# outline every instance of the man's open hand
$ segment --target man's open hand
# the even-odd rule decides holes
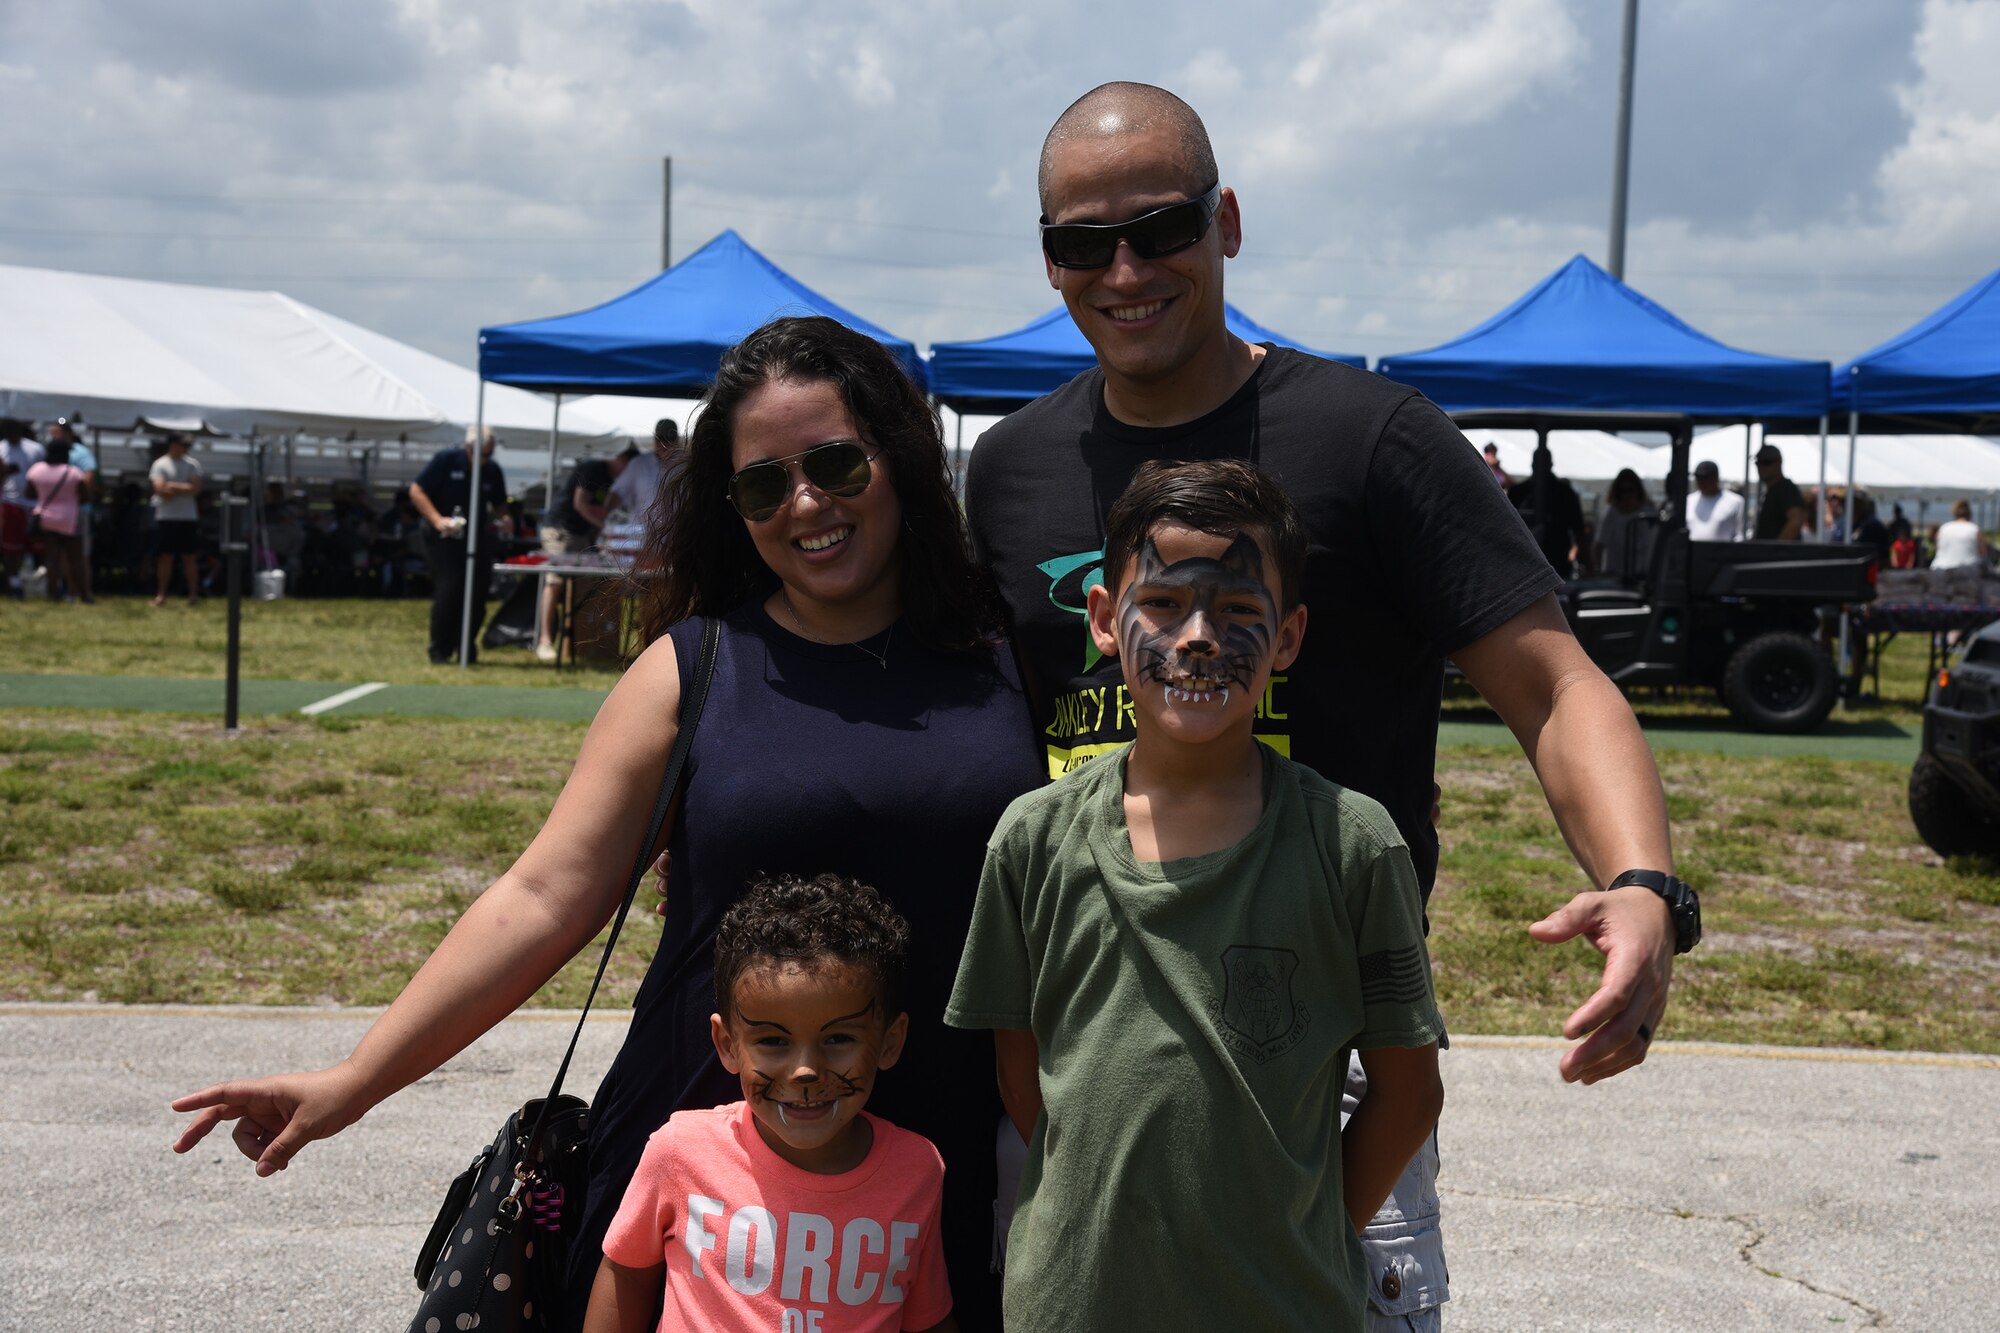
[[[1527,929],[1532,938],[1551,945],[1582,936],[1606,956],[1601,987],[1570,1015],[1562,1028],[1565,1039],[1587,1038],[1563,1054],[1559,1067],[1565,1081],[1593,1084],[1643,1062],[1665,1010],[1672,973],[1674,935],[1667,905],[1648,888],[1632,886],[1608,892],[1585,892]]]

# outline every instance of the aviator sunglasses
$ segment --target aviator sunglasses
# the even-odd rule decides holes
[[[880,451],[869,453],[859,441],[837,439],[788,456],[761,461],[734,473],[727,486],[729,499],[741,516],[752,523],[770,520],[789,499],[793,488],[789,463],[797,462],[806,481],[829,496],[851,498],[865,491],[872,478],[872,462]]]
[[[1106,224],[1074,223],[1053,224],[1044,217],[1040,225],[1042,247],[1051,264],[1064,269],[1098,269],[1111,264],[1120,240],[1129,243],[1140,258],[1150,260],[1172,255],[1195,245],[1206,235],[1219,204],[1219,181],[1197,197],[1147,212],[1125,221]]]

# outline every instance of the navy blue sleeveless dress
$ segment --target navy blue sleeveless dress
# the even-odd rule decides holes
[[[868,1110],[934,1141],[945,1161],[944,1240],[958,1320],[964,1329],[998,1328],[998,1285],[990,1273],[995,1128],[1000,1116],[990,1033],[948,1029],[942,1020],[970,919],[987,838],[1010,800],[1045,780],[1010,652],[951,654],[929,650],[902,621],[862,646],[816,644],[785,630],[755,601],[725,616],[711,690],[690,756],[682,808],[672,835],[668,912],[659,949],[637,996],[629,1036],[598,1091],[591,1116],[591,1181],[582,1236],[571,1262],[571,1324],[578,1322],[606,1229],[650,1135],[675,1111],[740,1100],[740,1085],[720,1064],[710,1039],[714,942],[721,916],[754,878],[767,873],[844,873],[877,887],[909,921],[913,935],[906,988],[910,1025],[905,1054],[877,1083]],[[686,694],[704,626],[695,619],[671,629]]]

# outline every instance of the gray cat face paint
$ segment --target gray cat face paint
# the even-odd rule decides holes
[[[1240,534],[1218,558],[1191,558],[1167,564],[1150,538],[1141,547],[1118,607],[1119,649],[1135,683],[1159,684],[1169,705],[1227,703],[1231,688],[1251,689],[1258,669],[1271,651],[1278,620],[1277,601],[1265,580],[1263,555],[1253,538]]]

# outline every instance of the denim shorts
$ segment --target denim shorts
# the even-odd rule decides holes
[[[1368,1314],[1371,1333],[1406,1330],[1422,1333],[1439,1328],[1439,1306],[1450,1298],[1439,1220],[1439,1202],[1436,1185],[1439,1163],[1437,1135],[1435,1129],[1396,1182],[1388,1199],[1360,1236],[1368,1274]],[[1343,1097],[1343,1126],[1367,1088],[1358,1055],[1350,1057],[1349,1073]]]

